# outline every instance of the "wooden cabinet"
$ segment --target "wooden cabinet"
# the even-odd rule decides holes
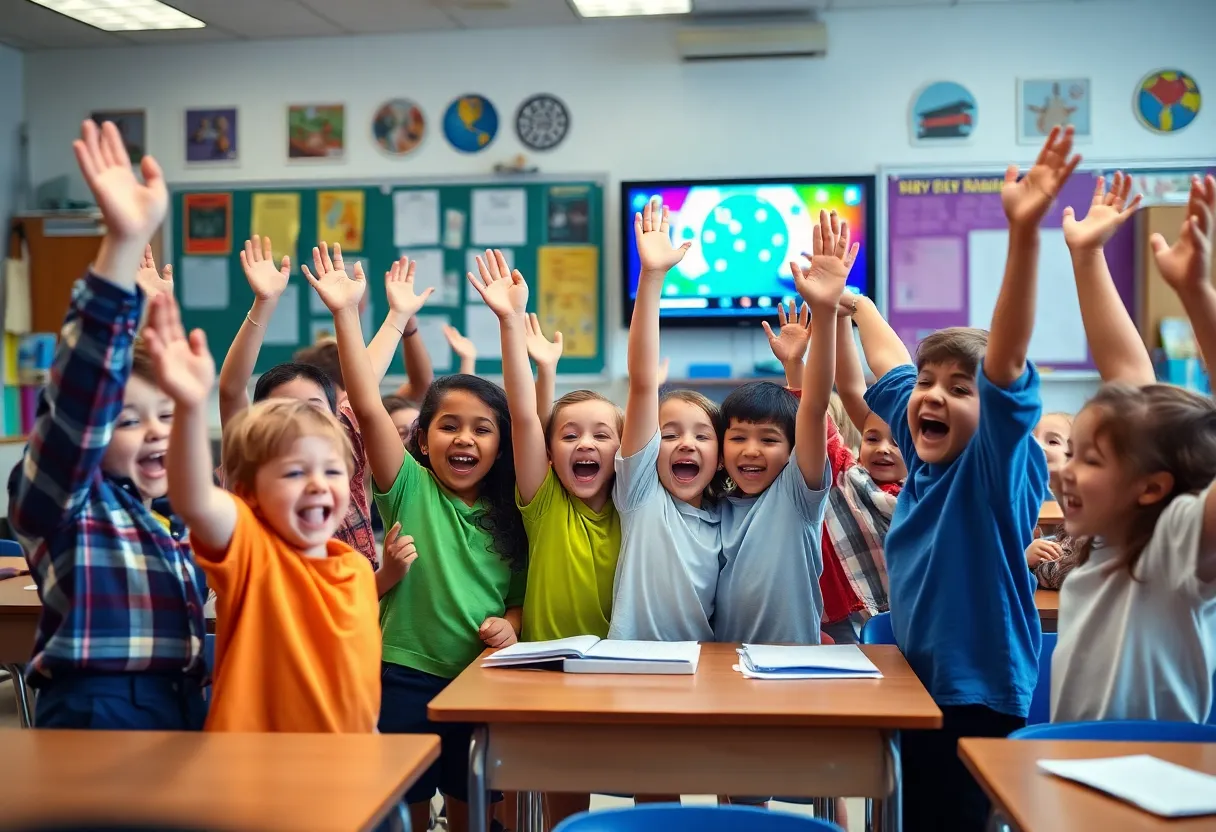
[[[1161,347],[1160,323],[1163,318],[1178,317],[1185,318],[1186,314],[1178,297],[1163,279],[1158,271],[1149,241],[1153,233],[1160,233],[1171,245],[1177,240],[1182,223],[1186,215],[1186,205],[1159,205],[1141,209],[1135,218],[1136,296],[1136,323],[1148,350]]]

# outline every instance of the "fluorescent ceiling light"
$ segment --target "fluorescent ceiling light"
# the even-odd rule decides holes
[[[205,23],[157,0],[30,0],[32,2],[99,29],[112,32],[204,28]]]
[[[692,10],[692,0],[570,0],[578,14],[585,18],[689,14]]]

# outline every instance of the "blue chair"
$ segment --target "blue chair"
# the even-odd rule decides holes
[[[1038,680],[1033,695],[1027,720],[1027,725],[1032,726],[1050,722],[1051,671],[1052,657],[1057,644],[1058,634],[1045,632],[1042,635],[1042,645],[1039,659]]]
[[[744,806],[684,806],[656,804],[647,806],[584,813],[570,818],[558,825],[553,832],[844,832],[839,826],[820,820],[793,814]]]
[[[1009,735],[1009,739],[1028,740],[1070,740],[1093,741],[1156,742],[1216,742],[1216,725],[1209,725],[1178,722],[1143,720],[1104,721],[1056,723],[1028,726]]]
[[[892,645],[896,644],[892,626],[890,612],[877,614],[865,622],[861,634],[861,642],[866,645],[885,644]]]
[[[14,540],[0,539],[0,557],[24,557],[24,551],[18,542]]]

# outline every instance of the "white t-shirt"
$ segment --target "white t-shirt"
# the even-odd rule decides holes
[[[1061,587],[1058,626],[1059,638],[1052,664],[1051,721],[1080,721],[1122,719],[1204,722],[1213,706],[1213,675],[1216,671],[1216,581],[1202,582],[1197,575],[1206,492],[1177,496],[1163,512],[1137,564],[1135,580],[1119,562],[1119,551],[1095,546],[1087,562],[1073,570]]]
[[[657,467],[661,437],[657,431],[645,447],[627,459],[618,454],[615,460],[616,479],[612,496],[621,518],[621,549],[615,577],[609,639],[668,641],[713,641],[713,632],[710,623],[714,610],[721,546],[719,518],[716,506],[697,508],[674,498],[659,482]]]

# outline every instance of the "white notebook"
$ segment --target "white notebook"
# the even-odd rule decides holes
[[[1169,818],[1216,814],[1216,777],[1186,768],[1146,754],[1122,757],[1076,760],[1040,760],[1037,765],[1042,771],[1077,782],[1106,793],[1156,815]]]
[[[667,642],[604,640],[589,635],[539,642],[520,642],[498,651],[483,660],[482,667],[514,667],[543,665],[571,673],[612,673],[670,675],[690,675],[695,673],[699,662],[700,646],[697,642]]]
[[[785,646],[745,644],[739,651],[740,662],[737,668],[746,678],[765,679],[882,679],[881,672],[856,645]]]

